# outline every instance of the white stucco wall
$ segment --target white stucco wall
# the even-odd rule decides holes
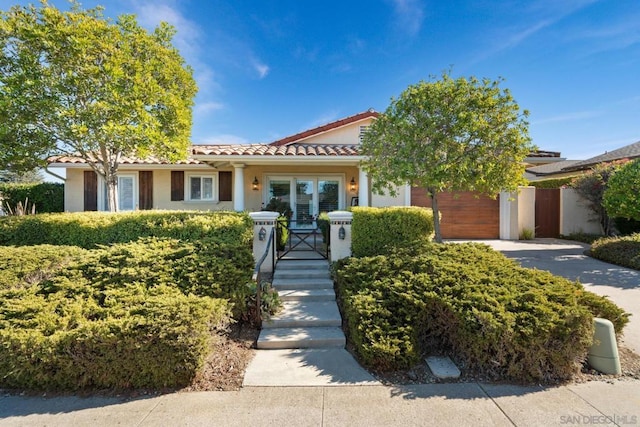
[[[535,187],[520,187],[518,192],[511,193],[505,192],[500,192],[500,239],[507,240],[518,240],[520,235],[524,229],[535,230]]]
[[[185,200],[183,201],[171,201],[171,169],[157,169],[153,171],[153,208],[164,210],[233,210],[233,202],[228,202],[208,201],[202,202]],[[84,173],[85,169],[73,168],[69,168],[66,172],[67,178],[65,182],[65,211],[72,212],[84,211]],[[190,169],[185,172],[185,176],[192,174],[211,174],[216,172],[213,168],[206,169]],[[136,173],[140,171],[137,169],[121,168],[121,173]],[[180,170],[178,166],[175,170]]]
[[[368,126],[373,122],[374,118],[368,118],[360,121],[316,135],[300,141],[297,143],[308,144],[358,144],[359,142],[360,126]]]
[[[374,207],[404,206],[410,206],[410,191],[411,190],[407,191],[407,186],[397,186],[396,189],[397,196],[391,196],[388,191],[385,191],[385,194],[381,195],[375,194],[376,193],[371,194],[371,206]]]
[[[573,188],[564,188],[560,190],[560,234],[567,235],[575,233],[602,234],[600,226],[594,213],[587,208],[586,202]]]

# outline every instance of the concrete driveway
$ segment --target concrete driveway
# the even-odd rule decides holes
[[[623,339],[624,345],[640,355],[640,271],[626,268],[603,262],[587,256],[583,253],[588,250],[589,245],[572,241],[556,239],[537,239],[530,241],[483,240],[474,242],[484,243],[503,253],[508,257],[518,261],[524,267],[546,270],[556,275],[579,281],[589,290],[597,294],[608,297],[627,312],[632,314],[629,324],[625,328]]]

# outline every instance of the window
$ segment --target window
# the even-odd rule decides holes
[[[215,182],[215,175],[192,175],[188,177],[189,200],[196,201],[212,201],[216,199],[217,194],[214,194]]]
[[[138,195],[138,183],[137,174],[118,174],[118,181],[117,186],[119,211],[132,211],[137,209]],[[98,188],[100,192],[97,209],[103,211],[108,210],[108,204],[107,200],[108,196],[107,188],[105,180],[100,176]]]

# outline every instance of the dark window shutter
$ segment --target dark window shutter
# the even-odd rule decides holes
[[[171,171],[171,201],[184,201],[184,171]]]
[[[219,182],[219,201],[232,201],[232,173],[229,171],[221,171],[218,178]]]
[[[139,171],[139,210],[148,210],[153,209],[153,171]]]
[[[98,180],[96,172],[92,171],[84,171],[84,211],[97,211]]]

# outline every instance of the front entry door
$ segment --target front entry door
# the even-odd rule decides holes
[[[335,211],[344,206],[343,199],[343,180],[339,177],[322,176],[312,177],[270,176],[268,180],[268,200],[275,198],[290,205],[293,212],[292,219],[292,228],[316,228],[315,219],[319,213]]]
[[[311,179],[295,179],[295,187],[296,191],[294,211],[294,228],[315,228],[314,221],[315,210],[314,207],[314,194],[315,180]]]

